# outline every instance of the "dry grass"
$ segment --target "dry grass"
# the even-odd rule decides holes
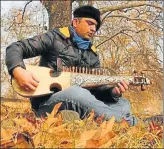
[[[145,124],[141,121],[135,126],[129,126],[125,120],[119,123],[114,122],[104,122],[98,123],[93,119],[93,115],[92,113],[89,119],[81,120],[77,120],[70,122],[64,123],[61,116],[57,115],[53,119],[49,114],[49,122],[47,125],[46,121],[47,119],[36,118],[36,117],[32,111],[29,101],[27,99],[23,100],[12,101],[11,100],[2,101],[1,106],[1,130],[2,128],[1,136],[6,136],[3,138],[1,138],[2,144],[5,140],[7,142],[12,139],[17,143],[12,144],[15,147],[20,148],[22,147],[18,141],[13,139],[12,133],[18,134],[23,133],[28,134],[32,141],[33,147],[38,148],[92,148],[96,147],[105,148],[163,148],[161,132],[158,131],[160,127],[163,131],[163,126],[157,126],[158,129],[153,129],[149,124]],[[134,102],[132,101],[132,111],[137,115],[143,118],[148,115],[152,115],[161,113],[162,106],[161,103],[162,101],[157,100],[153,100],[145,101],[147,100],[140,101],[138,100]],[[23,146],[29,147],[29,143],[27,144],[24,143]],[[128,97],[129,96],[128,92],[125,96]],[[134,100],[133,98],[130,99]]]

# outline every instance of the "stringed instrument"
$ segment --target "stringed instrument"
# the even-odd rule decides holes
[[[139,76],[112,76],[104,75],[103,70],[99,69],[93,69],[81,68],[73,67],[69,68],[63,67],[61,72],[59,73],[54,73],[51,68],[43,67],[40,66],[26,65],[26,69],[31,72],[38,78],[40,82],[35,91],[27,91],[21,88],[17,82],[13,77],[12,80],[12,86],[14,90],[15,91],[20,95],[24,97],[37,97],[53,93],[52,88],[56,87],[60,90],[62,90],[74,85],[83,87],[84,88],[92,87],[96,87],[104,85],[115,85],[123,79],[129,82],[130,85],[141,86],[141,90],[144,90],[143,86],[151,84],[151,81],[143,75]]]

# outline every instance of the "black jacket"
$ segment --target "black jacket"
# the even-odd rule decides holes
[[[25,67],[23,60],[24,59],[31,58],[37,56],[41,56],[39,65],[42,66],[51,67],[56,68],[57,62],[57,58],[61,58],[63,66],[70,66],[96,68],[100,67],[100,62],[94,46],[90,45],[88,49],[86,50],[79,49],[76,44],[72,40],[72,36],[69,27],[63,27],[65,28],[61,28],[55,29],[44,34],[35,36],[32,38],[27,39],[18,41],[13,43],[7,47],[6,52],[6,64],[10,75],[12,75],[12,70],[17,66]],[[99,100],[104,101],[118,101],[118,98],[113,98],[111,94],[111,88],[103,86],[104,87],[101,87],[89,89],[92,94]],[[36,109],[40,103],[46,100],[46,96],[41,98],[34,101],[34,99],[31,100],[33,108]],[[48,95],[47,98],[48,100]]]

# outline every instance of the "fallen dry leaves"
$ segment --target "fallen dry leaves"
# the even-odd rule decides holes
[[[23,113],[16,113],[14,117],[7,117],[10,115],[10,111],[5,109],[8,113],[4,113],[1,117],[3,121],[0,123],[2,124],[1,131],[1,148],[8,148],[12,147],[17,148],[111,148],[109,147],[116,148],[143,148],[147,147],[156,148],[162,148],[162,137],[163,127],[151,122],[147,126],[140,121],[137,126],[130,126],[128,122],[123,119],[119,123],[115,121],[115,117],[111,117],[108,121],[103,121],[105,115],[103,115],[96,119],[94,117],[95,115],[93,109],[91,112],[89,117],[83,120],[76,120],[69,122],[64,122],[58,110],[61,105],[61,102],[54,107],[53,111],[49,115],[47,112],[47,117],[43,117],[39,118],[31,111],[26,109]]]

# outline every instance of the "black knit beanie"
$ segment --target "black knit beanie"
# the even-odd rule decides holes
[[[100,11],[92,6],[86,5],[78,8],[73,12],[74,18],[77,17],[83,17],[92,18],[96,20],[97,21],[96,32],[100,27],[101,23],[100,16]]]

